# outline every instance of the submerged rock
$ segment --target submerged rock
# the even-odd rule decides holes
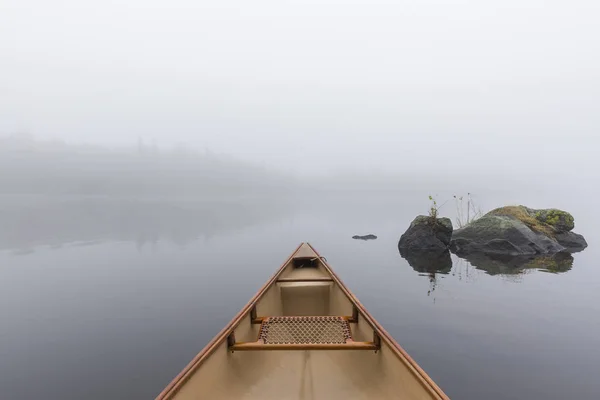
[[[362,240],[373,240],[377,239],[377,236],[373,234],[369,234],[367,235],[356,235],[352,237],[353,239]]]
[[[401,237],[398,244],[398,249],[419,250],[437,250],[442,251],[448,248],[451,241],[453,229],[452,223],[449,218],[437,218],[435,220],[428,216],[420,215],[415,218],[405,233]]]
[[[472,253],[503,254],[515,256],[520,255],[552,254],[564,251],[578,251],[588,246],[583,236],[570,232],[574,227],[574,218],[568,213],[557,209],[536,210],[521,206],[510,206],[494,210],[464,227],[455,231],[452,238],[451,249],[460,256]]]

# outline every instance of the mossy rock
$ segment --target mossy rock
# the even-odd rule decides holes
[[[518,219],[533,230],[553,237],[557,232],[568,232],[574,229],[574,218],[570,213],[557,209],[544,209],[536,210],[521,205],[519,206],[508,206],[499,208],[492,211],[487,215],[509,216]]]
[[[453,232],[451,247],[453,251],[460,255],[478,252],[515,255],[538,254],[551,254],[563,251],[579,251],[588,246],[583,237],[570,231],[574,226],[574,220],[571,214],[557,209],[537,210],[522,206],[508,206],[496,209],[466,226]]]
[[[552,226],[537,218],[536,213],[540,211],[530,209],[524,206],[506,206],[491,211],[486,215],[501,216],[505,216],[517,219],[534,231],[549,236],[553,236],[556,231]]]
[[[561,210],[555,209],[546,209],[544,210],[535,210],[534,212],[535,218],[539,221],[548,225],[552,226],[556,232],[568,232],[574,229],[574,220],[573,216],[569,213]]]

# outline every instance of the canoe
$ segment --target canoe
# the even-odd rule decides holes
[[[444,393],[367,311],[333,271],[325,259],[309,243],[302,243],[271,278],[221,332],[186,366],[158,396],[156,400],[243,399],[395,399],[411,400],[449,399]]]

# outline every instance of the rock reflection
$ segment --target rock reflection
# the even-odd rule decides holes
[[[512,275],[524,273],[527,270],[536,269],[544,272],[557,273],[562,273],[571,270],[574,260],[571,254],[566,252],[562,252],[550,255],[528,256],[517,256],[477,253],[461,256],[477,269],[482,270],[491,275]]]
[[[444,251],[408,250],[410,249],[399,248],[400,254],[409,264],[414,270],[424,275],[429,277],[430,285],[428,296],[433,292],[434,292],[437,286],[437,275],[440,274],[447,275],[452,269],[452,259],[448,250]]]
[[[416,272],[429,274],[434,273],[448,274],[452,268],[452,261],[449,250],[438,252],[432,251],[399,249],[401,255]]]
[[[566,272],[572,269],[574,260],[573,256],[567,252],[562,252],[550,255],[524,256],[516,256],[480,253],[462,254],[454,264],[454,271],[451,255],[448,251],[439,252],[431,251],[419,251],[400,249],[400,254],[416,272],[428,277],[430,281],[430,288],[428,294],[432,293],[436,288],[439,275],[456,274],[457,270],[460,276],[462,263],[466,262],[467,270],[479,270],[493,276],[510,276],[515,278],[533,270],[557,274]]]

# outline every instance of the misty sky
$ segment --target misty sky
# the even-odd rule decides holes
[[[568,174],[595,167],[600,128],[600,1],[546,1],[539,0],[469,1],[306,1],[103,0],[0,0],[0,133],[29,132],[40,138],[60,138],[70,141],[132,146],[140,136],[165,148],[181,142],[296,171],[329,171],[368,167],[376,171],[429,170],[495,170],[525,167],[532,171],[557,171]]]

